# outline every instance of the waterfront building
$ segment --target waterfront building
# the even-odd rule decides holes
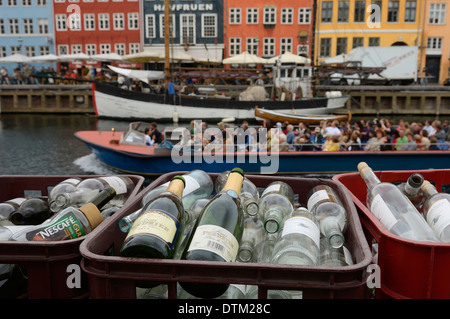
[[[313,50],[312,43],[314,32],[313,28],[314,6],[314,0],[267,0],[263,1],[253,0],[242,1],[238,0],[227,0],[225,3],[224,13],[225,35],[225,47],[224,57],[230,57],[241,53],[244,51],[266,58],[274,57],[285,52],[289,52],[311,58]]]
[[[55,52],[54,39],[54,32],[52,18],[52,0],[0,0],[0,57],[8,56],[16,53],[20,53],[29,57],[50,54]],[[14,63],[6,63],[1,65],[6,67],[10,75],[18,65]],[[46,68],[54,65],[50,63],[30,63],[30,65],[35,66],[38,70],[42,67]]]
[[[445,79],[450,77],[450,2],[447,0],[431,0],[426,1],[424,10],[425,14],[425,18],[423,24],[423,31],[421,39],[421,44],[424,49],[419,57],[419,66],[422,71],[424,66],[426,68],[426,72],[430,77],[427,81],[432,83],[435,82],[442,84]]]
[[[141,1],[133,0],[53,0],[54,8],[55,44],[57,55],[76,54],[83,53],[89,55],[116,53],[122,56],[127,54],[138,53],[141,49],[141,26],[140,5]],[[93,62],[85,61],[85,65],[95,65]],[[73,68],[69,64],[68,69]]]
[[[315,43],[316,47],[314,60],[316,65],[327,58],[348,52],[352,49],[361,46],[367,47],[372,46],[390,46],[397,45],[418,46],[421,50],[421,34],[424,17],[423,4],[425,0],[385,0],[381,1],[363,0],[317,0],[316,31]]]
[[[194,0],[190,1],[180,0],[174,0],[170,2],[170,23],[171,27],[170,40],[170,48],[171,52],[181,51],[197,59],[214,62],[220,62],[223,57],[224,42],[223,7],[223,0]],[[151,51],[157,53],[165,53],[165,44],[164,25],[165,13],[164,0],[145,0],[143,3],[143,19],[144,23],[143,32],[143,46],[145,51]]]

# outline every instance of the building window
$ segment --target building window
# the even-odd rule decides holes
[[[35,55],[35,47],[33,46],[25,46],[25,55],[28,57],[34,57]]]
[[[69,54],[68,49],[68,45],[58,45],[58,55],[64,55]]]
[[[49,30],[48,19],[44,18],[39,18],[37,19],[38,29],[38,33],[41,34],[48,34],[49,32]]]
[[[259,9],[257,8],[247,8],[247,12],[246,16],[247,20],[247,24],[258,24],[259,22]]]
[[[17,6],[17,0],[8,0],[7,2],[7,6],[11,7],[13,6]]]
[[[355,1],[354,16],[354,22],[365,22],[365,12],[366,8],[365,5],[365,1]]]
[[[5,34],[5,28],[4,19],[0,19],[0,34]]]
[[[352,48],[355,48],[364,46],[364,38],[362,37],[354,37],[353,39],[353,43]]]
[[[428,37],[427,42],[427,49],[440,50],[442,50],[442,44],[443,38],[439,37]]]
[[[299,8],[298,13],[299,13],[298,18],[298,24],[310,24],[311,18],[311,8]]]
[[[399,1],[389,1],[388,6],[388,12],[387,21],[390,22],[398,22],[399,3]]]
[[[86,44],[86,54],[92,56],[97,54],[96,45],[97,44]]]
[[[275,38],[264,38],[263,41],[263,56],[270,57],[276,56],[275,55]]]
[[[229,56],[233,56],[237,55],[241,53],[241,38],[230,37],[229,42]]]
[[[281,24],[292,24],[293,22],[293,9],[291,8],[282,8],[281,11]]]
[[[229,11],[229,24],[241,24],[241,8],[230,8]]]
[[[342,54],[346,54],[347,52],[347,45],[348,39],[346,38],[337,38],[336,49],[336,55]]]
[[[180,15],[181,25],[181,44],[195,44],[195,14],[182,14]]]
[[[380,38],[378,37],[370,37],[369,40],[369,47],[380,46]]]
[[[27,7],[31,6],[32,5],[31,0],[22,0],[22,6]]]
[[[39,54],[42,55],[46,55],[50,54],[50,47],[48,46],[40,46],[39,49]]]
[[[288,52],[292,53],[292,42],[293,42],[292,38],[281,38],[280,43],[280,54],[282,54]]]
[[[129,46],[129,54],[133,54],[141,52],[140,51],[140,44],[138,43],[130,43]]]
[[[215,14],[202,14],[201,19],[202,17],[202,37],[209,38],[216,38],[217,36],[217,15]]]
[[[146,38],[155,38],[156,36],[156,34],[155,15],[151,14],[146,14],[145,17],[145,24]]]
[[[349,1],[339,1],[338,6],[338,14],[337,21],[342,23],[343,22],[348,22],[349,10]]]
[[[99,26],[99,30],[109,30],[109,14],[105,13],[100,13],[99,15],[98,13]],[[108,53],[110,53],[109,51]]]
[[[256,38],[247,38],[246,41],[246,51],[251,54],[258,55],[258,46],[259,40],[256,36]]]
[[[276,24],[276,7],[265,7],[264,10],[264,16],[263,23],[271,25]]]
[[[0,46],[0,58],[6,57],[7,56],[6,51],[6,47],[4,46]]]
[[[320,57],[330,57],[331,53],[331,38],[322,38],[320,41]]]
[[[74,44],[72,45],[71,46],[71,54],[78,54],[82,53],[82,45],[80,44]]]
[[[135,12],[131,13],[128,13],[128,29],[131,30],[138,30],[139,28],[139,13]]]
[[[305,57],[308,57],[309,55],[309,45],[298,45],[297,48],[297,55]]]
[[[19,46],[11,46],[10,49],[10,53],[11,55],[16,54],[21,54],[21,47]]]
[[[47,5],[47,1],[45,0],[37,0],[37,6],[46,6]]]
[[[173,15],[172,14],[169,22],[170,36],[171,38],[175,38],[175,31],[176,29],[174,24],[175,22],[175,16]],[[160,38],[165,38],[165,17],[162,13],[160,16]]]
[[[64,14],[57,14],[55,15],[56,25],[56,30],[59,31],[65,31],[67,30],[66,19],[66,15]]]
[[[121,43],[117,43],[114,45],[115,49],[115,53],[119,55],[124,56],[126,54],[125,45],[126,44]]]
[[[8,19],[9,29],[9,33],[12,34],[19,34],[19,23],[18,19],[14,18],[12,19]]]
[[[125,26],[124,15],[123,13],[113,13],[113,29],[116,30],[124,30]]]
[[[416,5],[417,7],[416,1],[406,1],[405,6],[405,22],[415,22],[416,20]]]
[[[95,14],[91,13],[86,13],[88,14],[84,14],[84,28],[85,30],[89,30],[91,31],[95,30]]]
[[[429,24],[445,24],[446,16],[446,4],[442,3],[430,3],[429,18]]]
[[[321,18],[321,22],[326,23],[330,23],[332,20],[332,14],[333,6],[333,2],[329,1],[325,1],[323,2],[322,3]]]
[[[111,53],[111,45],[109,44],[100,44],[100,54],[107,54]]]
[[[73,14],[69,14],[68,18],[69,28],[71,31],[80,31],[81,29],[81,14],[79,13],[72,13]]]

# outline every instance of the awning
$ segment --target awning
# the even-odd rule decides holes
[[[155,71],[139,70],[135,70],[120,68],[109,65],[108,66],[112,71],[130,78],[135,78],[139,80],[148,84],[149,81],[164,79],[164,72],[162,71]]]

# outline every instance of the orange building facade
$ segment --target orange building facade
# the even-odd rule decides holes
[[[230,57],[241,53],[245,51],[266,58],[274,57],[285,52],[290,52],[310,58],[312,57],[312,48],[314,32],[314,0],[268,0],[264,1],[256,0],[248,0],[244,1],[236,0],[224,0],[224,43],[225,47],[224,58]]]

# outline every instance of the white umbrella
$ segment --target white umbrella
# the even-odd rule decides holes
[[[7,62],[16,63],[28,63],[32,62],[31,58],[28,57],[24,55],[17,53],[14,54],[6,57],[0,58],[0,62],[3,63],[9,63]]]
[[[188,61],[192,61],[196,60],[192,56],[188,54],[183,52],[184,51],[172,51],[174,52],[170,52],[170,58],[171,60]]]
[[[132,54],[130,54],[123,56],[123,60],[124,60],[136,63],[156,62],[164,60],[164,56],[161,53],[152,51],[143,51],[138,53]]]
[[[259,57],[257,55],[251,54],[246,51],[244,51],[244,52],[238,55],[223,59],[222,63],[225,64],[263,64],[267,63],[267,60]]]
[[[42,55],[34,57],[31,58],[32,62],[44,62],[42,63],[54,62],[58,61],[58,56],[57,56],[53,54],[49,54],[45,55]]]
[[[269,64],[276,64],[278,60],[282,63],[289,63],[304,64],[308,64],[312,61],[311,60],[302,56],[299,56],[294,54],[290,52],[286,52],[282,54],[283,55],[273,57],[267,60],[268,65]]]
[[[92,61],[93,60],[100,61],[122,61],[123,59],[123,57],[116,53],[109,53],[105,54],[99,54],[91,56]]]
[[[58,59],[59,61],[63,62],[82,61],[89,60],[91,59],[89,55],[82,53],[78,53],[76,54],[68,54],[59,56]]]

